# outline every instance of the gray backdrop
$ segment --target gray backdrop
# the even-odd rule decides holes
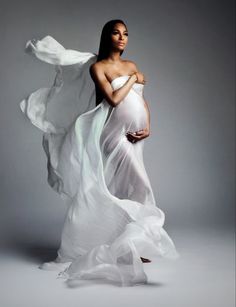
[[[235,165],[235,104],[235,78],[234,71],[235,65],[234,24],[233,1],[202,1],[175,0],[141,1],[70,1],[24,1],[15,2],[1,2],[0,18],[1,48],[1,70],[0,74],[1,116],[0,124],[1,148],[0,154],[1,168],[1,235],[6,241],[11,238],[34,242],[59,242],[62,227],[66,209],[61,199],[47,184],[46,158],[41,144],[42,138],[41,132],[26,120],[20,110],[19,103],[29,93],[52,82],[54,77],[53,67],[25,54],[24,47],[27,40],[51,35],[67,48],[83,51],[97,52],[102,28],[106,21],[115,18],[121,18],[126,22],[129,32],[129,43],[122,57],[135,61],[148,80],[145,86],[145,95],[151,110],[151,135],[146,141],[144,156],[146,166],[159,207],[166,213],[166,228],[173,235],[175,228],[190,229],[197,227],[207,226],[216,228],[233,226]]]

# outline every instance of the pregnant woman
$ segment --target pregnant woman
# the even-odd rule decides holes
[[[143,160],[144,139],[150,135],[150,115],[148,106],[143,94],[145,78],[134,62],[120,59],[128,41],[128,28],[122,20],[111,20],[103,26],[98,54],[66,49],[51,36],[47,36],[40,40],[29,40],[26,45],[26,51],[43,61],[55,65],[56,75],[53,85],[48,88],[42,88],[32,93],[20,103],[21,110],[32,123],[43,132],[43,147],[47,156],[48,184],[63,197],[67,205],[67,210],[56,260],[40,264],[41,269],[58,271],[58,277],[68,280],[93,279],[101,279],[117,283],[122,286],[131,286],[142,283],[147,283],[147,277],[143,265],[158,256],[174,259],[179,257],[173,242],[163,227],[165,218],[164,212],[157,206]]]

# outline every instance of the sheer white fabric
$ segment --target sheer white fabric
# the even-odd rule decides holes
[[[96,54],[66,49],[51,36],[47,36],[40,40],[31,40],[27,42],[25,50],[39,59],[54,66],[56,70],[55,81],[51,87],[38,89],[20,102],[20,108],[30,122],[43,131],[43,147],[47,156],[48,180],[49,185],[62,196],[68,207],[61,238],[61,242],[56,260],[41,264],[41,269],[58,271],[58,277],[68,280],[93,279],[102,279],[108,281],[116,282],[122,286],[131,286],[142,283],[146,283],[148,279],[140,257],[152,259],[159,256],[176,259],[179,255],[172,240],[163,227],[165,219],[165,213],[157,206],[149,179],[146,172],[143,160],[143,150],[145,139],[134,143],[128,141],[125,134],[128,131],[136,131],[145,127],[147,122],[147,115],[144,105],[143,91],[144,85],[135,83],[129,93],[117,107],[110,106],[105,99],[95,107],[95,87],[89,73],[89,67],[97,58]],[[113,89],[119,89],[130,76],[124,75],[114,79],[111,83]]]

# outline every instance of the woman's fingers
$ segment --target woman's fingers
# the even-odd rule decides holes
[[[136,136],[141,135],[144,133],[144,130],[140,130],[135,133]]]
[[[140,71],[139,70],[136,74],[138,75],[138,78],[137,83],[145,84],[147,81],[147,80],[144,74]]]
[[[136,132],[127,132],[126,135],[128,140],[132,142],[132,143],[142,139],[145,137],[145,132],[144,130],[140,130]]]

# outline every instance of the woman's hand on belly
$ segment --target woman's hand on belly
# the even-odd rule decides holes
[[[136,142],[141,140],[149,136],[150,134],[150,129],[151,128],[147,127],[146,128],[139,130],[135,132],[130,132],[129,130],[126,134],[127,139],[132,143],[136,143]]]

